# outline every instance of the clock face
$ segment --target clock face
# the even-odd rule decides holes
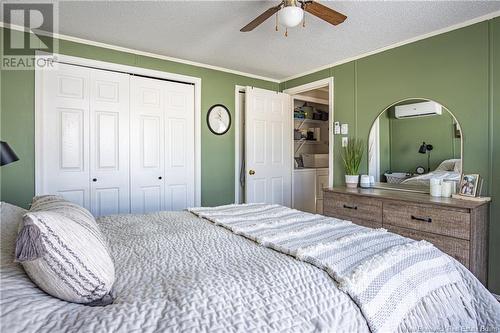
[[[230,114],[228,110],[225,106],[219,104],[211,107],[208,112],[207,117],[207,121],[209,129],[215,134],[220,135],[224,134],[229,130],[231,123],[231,119]]]

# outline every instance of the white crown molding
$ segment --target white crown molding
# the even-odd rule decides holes
[[[405,45],[455,30],[485,21],[490,20],[496,17],[500,16],[500,11],[496,11],[491,13],[460,23],[428,33],[421,35],[381,48],[365,53],[352,57],[341,60],[340,61],[321,66],[314,69],[290,76],[284,79],[281,79],[281,83],[294,79],[308,75],[319,71],[337,66],[366,57],[372,55]]]
[[[325,65],[281,79],[272,78],[216,66],[162,55],[133,49],[113,45],[61,34],[51,34],[56,38],[83,44],[85,44],[143,56],[165,60],[188,65],[234,74],[276,83],[281,83],[311,74],[319,71],[337,66],[369,56],[428,38],[465,27],[495,18],[500,16],[500,11],[496,11],[491,13],[428,33],[424,34],[368,52]],[[22,26],[7,24],[0,21],[0,27],[9,28],[21,31],[26,30]]]
[[[129,53],[163,60],[209,69],[228,73],[272,82],[277,83],[282,83],[279,79],[272,78],[244,72],[217,66],[197,62],[153,53],[138,50],[89,40],[56,33],[50,34],[55,38],[78,43],[109,49],[117,51]],[[0,27],[21,31],[26,31],[25,27],[6,23],[0,21]]]

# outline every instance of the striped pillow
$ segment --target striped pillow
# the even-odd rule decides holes
[[[88,210],[59,196],[55,195],[44,195],[42,196],[37,196],[33,198],[29,211],[31,212],[40,211],[50,211],[57,212],[71,219],[79,221],[81,223],[86,224],[94,228],[98,229],[98,227],[94,217]]]
[[[93,217],[84,209],[61,198],[56,197],[49,200],[34,200],[31,210],[24,215],[16,243],[16,261],[20,262],[29,276],[35,284],[50,295],[70,302],[94,305],[106,305],[113,302],[110,293],[115,277],[114,265],[105,241]],[[41,210],[43,206],[47,210]]]
[[[93,215],[88,210],[57,195],[44,195],[40,196],[33,197],[32,203],[30,207],[29,212],[49,211],[58,213],[70,219],[79,224],[96,237],[102,238],[100,230]],[[106,242],[105,245],[107,247]]]

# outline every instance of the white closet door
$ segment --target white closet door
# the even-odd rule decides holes
[[[254,88],[248,86],[246,90],[245,133],[246,179],[245,185],[246,199],[248,203],[260,202],[285,205],[291,207],[291,137],[290,130],[291,126],[290,95]]]
[[[131,173],[130,177],[131,185],[131,213],[143,213],[164,210],[164,202],[165,184],[164,179],[165,147],[164,140],[165,96],[164,81],[139,77],[131,77],[131,102],[130,161]]]
[[[162,210],[181,210],[194,205],[194,86],[154,79],[135,77],[131,77],[131,210],[135,213],[143,213]]]
[[[195,196],[194,191],[194,153],[194,86],[192,85],[169,82],[163,82],[165,95],[165,210],[180,210],[194,206],[194,200]]]
[[[41,133],[39,140],[36,144],[37,148],[37,162],[42,165],[37,165],[38,175],[42,177],[42,181],[37,189],[37,194],[58,194],[90,210],[89,161],[89,89],[90,73],[88,68],[59,64],[57,71],[48,70],[43,72],[41,87],[36,87],[43,90],[43,96],[42,105],[43,111],[41,119],[37,119],[37,127]]]
[[[130,212],[129,186],[129,75],[102,70],[90,69],[90,80],[91,84],[90,93],[90,173],[91,207],[92,213],[96,216],[124,213]]]

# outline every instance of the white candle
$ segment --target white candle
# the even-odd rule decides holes
[[[452,188],[454,184],[453,182],[448,181],[444,181],[442,185],[441,194],[442,197],[451,197],[452,195]]]
[[[430,195],[434,197],[441,197],[442,193],[442,189],[441,180],[436,178],[431,178],[430,181]]]
[[[370,186],[370,179],[368,175],[361,175],[361,179],[360,184],[362,188],[369,188]]]

